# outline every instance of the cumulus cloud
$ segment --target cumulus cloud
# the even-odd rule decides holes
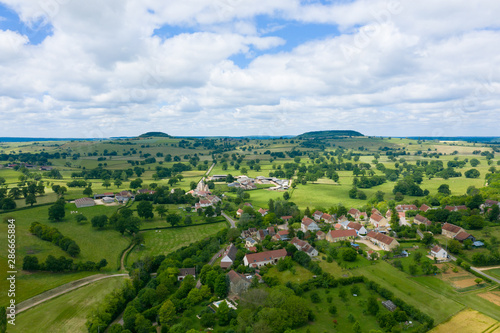
[[[106,137],[138,134],[151,130],[159,130],[176,135],[282,135],[322,129],[355,129],[369,135],[499,135],[494,121],[485,123],[485,119],[497,120],[500,107],[500,40],[499,23],[494,14],[500,11],[499,1],[485,0],[480,5],[466,1],[432,1],[362,0],[324,4],[315,1],[283,0],[270,1],[234,0],[139,1],[135,0],[92,1],[58,0],[49,1],[3,0],[4,5],[16,11],[25,27],[50,26],[50,32],[40,44],[32,45],[27,31],[0,30],[0,119],[4,136]],[[306,41],[295,47],[286,47],[295,36],[285,34],[287,21],[299,25],[326,24],[339,32],[326,37],[309,32]],[[154,33],[160,28],[173,33],[161,36]],[[234,58],[239,56],[247,59],[243,66]],[[266,26],[259,25],[260,17],[266,17]]]

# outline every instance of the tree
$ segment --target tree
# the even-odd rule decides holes
[[[469,161],[471,166],[474,167],[475,167],[480,164],[480,161],[478,159],[474,158]]]
[[[375,316],[379,311],[379,305],[376,298],[374,296],[370,296],[368,299],[367,310],[369,314]]]
[[[158,313],[161,325],[169,325],[172,323],[175,318],[176,309],[174,305],[170,299],[169,299],[164,302],[160,308]]]
[[[37,202],[35,194],[31,193],[30,193],[26,196],[25,201],[26,205],[34,206],[32,205]]]
[[[229,325],[230,317],[230,312],[229,307],[226,302],[227,301],[224,301],[220,303],[218,308],[216,314],[219,320],[219,325],[224,326],[226,326],[228,323]]]
[[[13,198],[7,197],[1,201],[1,208],[4,210],[11,210],[16,208],[16,203]]]
[[[417,266],[414,264],[410,264],[409,267],[409,271],[410,275],[416,275],[417,271]]]
[[[97,215],[99,216],[94,216],[91,220],[92,227],[98,228],[102,229],[103,228],[107,225],[108,221],[108,219],[107,215]]]
[[[23,264],[22,268],[23,270],[34,271],[39,269],[39,262],[37,257],[36,256],[32,256],[28,255],[23,258]]]
[[[71,242],[66,251],[70,256],[75,257],[80,253],[80,249],[78,245],[74,242],[75,241]]]
[[[446,196],[447,196],[451,195],[451,191],[448,184],[443,184],[438,187],[438,193],[440,193]]]
[[[422,239],[422,243],[427,244],[425,245],[429,245],[434,242],[434,239],[433,234],[426,232],[425,234],[424,232],[424,237]]]
[[[48,212],[49,216],[49,220],[60,221],[65,217],[65,204],[64,200],[58,200],[55,204],[50,207],[49,208]]]
[[[129,303],[124,312],[123,317],[124,325],[124,329],[127,329],[131,331],[135,331],[135,321],[138,314],[139,314],[137,310],[132,304],[133,303]]]
[[[476,285],[478,285],[482,283],[483,281],[483,279],[479,278],[477,278],[473,281],[475,281]]]
[[[493,205],[493,206],[489,212],[488,211],[487,217],[489,221],[493,222],[497,221],[500,214],[500,207],[497,205]]]
[[[381,202],[384,201],[384,195],[385,193],[381,191],[377,191],[375,194],[375,198],[377,202]]]
[[[122,181],[119,179],[115,179],[114,184],[115,186],[119,188],[122,184]]]
[[[136,179],[130,182],[130,188],[132,189],[136,189],[142,186],[143,180],[139,178]]]
[[[168,210],[164,204],[160,204],[155,207],[155,209],[158,214],[162,219],[165,218],[166,214],[168,211]]]
[[[184,224],[187,225],[191,225],[192,223],[192,219],[190,215],[187,215],[184,219]]]
[[[357,193],[357,198],[360,200],[366,200],[367,196],[366,193],[360,190],[358,190]]]
[[[91,197],[93,193],[93,191],[91,187],[89,186],[90,187],[86,187],[83,192],[83,194],[87,196],[87,197]]]
[[[467,171],[464,174],[466,178],[479,178],[480,176],[480,172],[476,169],[471,169]]]
[[[140,201],[137,207],[137,212],[139,216],[145,219],[152,219],[154,216],[153,210],[153,206],[150,201]]]
[[[283,199],[285,200],[289,200],[290,196],[289,192],[284,192],[283,195]]]
[[[344,261],[348,261],[351,262],[356,260],[357,254],[356,250],[351,247],[349,247],[342,252],[342,258]]]
[[[354,333],[361,333],[361,329],[360,325],[358,321],[356,321],[353,326],[352,329]]]
[[[205,216],[211,217],[213,216],[215,212],[213,207],[211,206],[209,206],[205,208]]]
[[[169,213],[166,218],[167,222],[171,224],[171,226],[175,226],[179,224],[181,220],[182,219],[180,215],[173,213]]]
[[[229,288],[228,280],[227,276],[224,274],[220,274],[217,278],[215,282],[215,294],[221,299],[226,297],[228,292],[228,286]]]
[[[88,220],[87,217],[82,214],[77,214],[75,217],[75,219],[78,224],[82,224],[86,221]]]
[[[106,189],[111,186],[111,184],[109,180],[105,180],[102,184],[102,187],[103,185]]]
[[[395,199],[393,199],[397,202],[403,201],[404,199],[404,195],[400,192],[396,192],[395,195]]]

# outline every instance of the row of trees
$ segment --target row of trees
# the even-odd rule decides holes
[[[23,270],[32,271],[45,271],[56,272],[79,271],[98,271],[102,268],[106,267],[107,263],[106,259],[103,259],[97,263],[90,261],[74,263],[72,259],[61,256],[57,258],[51,255],[46,258],[45,262],[39,262],[38,257],[29,255],[23,258]]]
[[[65,236],[56,228],[45,225],[38,222],[33,222],[29,229],[30,232],[43,240],[52,242],[70,255],[70,256],[75,257],[80,253],[80,248],[75,241],[70,238]]]

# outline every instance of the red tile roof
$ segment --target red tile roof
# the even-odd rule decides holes
[[[358,231],[363,227],[361,224],[354,222],[349,222],[348,227],[354,229]]]
[[[421,211],[425,212],[431,208],[425,204],[422,204],[420,208],[418,209]]]
[[[442,225],[442,230],[445,230],[453,233],[457,233],[461,231],[462,228],[458,226],[448,223],[444,223],[443,227]]]
[[[259,253],[247,254],[244,256],[246,257],[249,264],[260,262],[268,260],[277,259],[285,257],[287,255],[287,251],[284,249],[280,249],[278,250],[268,251]]]
[[[352,237],[356,237],[357,235],[356,230],[352,229],[348,230],[332,230],[329,232],[330,236],[334,239],[337,238]]]
[[[376,213],[374,214],[373,215],[372,213],[371,218],[378,222],[380,222],[384,217]]]
[[[307,226],[308,226],[312,223],[315,223],[315,221],[308,217],[304,217],[302,220],[302,223]]]
[[[471,236],[470,234],[464,231],[462,231],[458,233],[454,238],[459,241],[461,241],[465,240]]]
[[[381,233],[373,232],[375,231],[370,231],[367,235],[367,237],[372,238],[385,244],[390,245],[395,239],[391,237]]]

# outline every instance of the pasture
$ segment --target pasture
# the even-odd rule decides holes
[[[16,316],[16,326],[9,326],[9,332],[33,332],[36,326],[36,332],[44,333],[71,332],[87,332],[85,325],[88,316],[91,312],[104,298],[108,294],[114,289],[119,287],[124,280],[123,276],[101,280],[75,290],[68,293],[47,301]]]
[[[181,228],[145,231],[143,232],[144,238],[143,246],[140,245],[135,247],[129,254],[126,264],[130,265],[134,262],[146,256],[153,256],[163,254],[165,255],[182,247],[204,238],[215,234],[227,226],[226,222],[221,222],[219,223],[187,227]]]

